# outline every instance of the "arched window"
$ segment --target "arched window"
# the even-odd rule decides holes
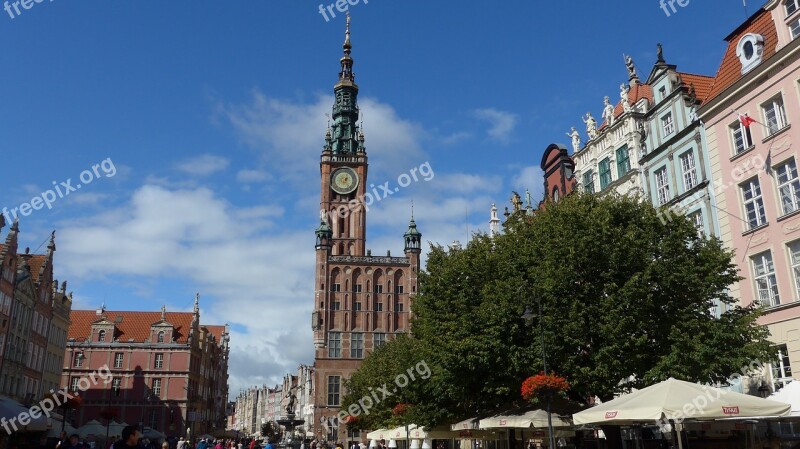
[[[164,341],[165,335],[164,331],[160,331],[158,334],[157,338],[157,342],[159,343],[163,343]]]
[[[559,198],[559,191],[556,187],[553,191],[553,200],[554,202],[558,202]]]
[[[103,342],[105,341],[106,331],[104,330],[100,330],[98,333],[98,342]]]

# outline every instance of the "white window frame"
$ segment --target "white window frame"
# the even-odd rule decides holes
[[[745,215],[745,221],[748,225],[748,229],[753,229],[762,226],[768,222],[766,212],[764,205],[763,194],[760,187],[760,183],[757,176],[740,185],[740,190],[741,188]],[[754,215],[755,220],[751,220],[750,215],[752,211]],[[752,192],[750,198],[748,198],[748,191]]]
[[[778,288],[774,262],[771,252],[769,250],[750,257],[753,265],[754,284],[757,300],[763,305],[768,307],[780,305],[780,296]]]
[[[740,154],[753,147],[753,141],[750,129],[737,120],[737,122],[730,126],[730,129],[733,142],[734,151],[734,155]],[[740,139],[742,142],[741,148],[737,143]]]
[[[675,124],[672,113],[669,112],[661,118],[661,122],[662,126],[663,134],[666,137],[674,133],[675,131]]]
[[[685,193],[697,185],[697,176],[696,163],[693,151],[690,150],[684,153],[679,157],[681,165],[684,188]]]
[[[333,406],[338,407],[341,403],[341,376],[332,375],[334,376],[328,376],[327,380],[326,397],[328,406]],[[331,391],[334,389],[334,385],[336,391]]]
[[[796,18],[791,21],[788,23],[790,34],[793,40],[800,36],[800,18]]]
[[[787,244],[787,249],[789,253],[789,259],[794,280],[795,284],[796,298],[800,301],[800,240],[796,240]]]
[[[386,333],[380,332],[375,332],[373,335],[373,348],[377,348],[385,344],[386,344]]]
[[[152,386],[151,391],[153,396],[157,398],[161,398],[162,379],[160,378],[153,378],[152,381]]]
[[[114,358],[114,368],[115,368],[119,369],[123,367],[124,361],[124,353],[115,353]]]
[[[779,94],[761,105],[761,106],[765,121],[763,122],[767,125],[768,131],[768,136],[772,135],[786,127],[788,124],[784,102],[781,95]],[[774,115],[775,126],[771,126],[769,118],[770,114]]]
[[[658,204],[661,205],[666,204],[670,200],[669,179],[667,167],[662,167],[662,168],[654,172],[655,179]]]
[[[800,0],[784,0],[783,4],[784,8],[787,18],[790,17],[799,10],[800,10]],[[790,12],[789,10],[790,4],[794,9],[794,10]]]
[[[364,357],[364,333],[360,332],[351,332],[351,341],[350,356],[351,358],[360,359]]]
[[[157,369],[162,369],[164,366],[164,353],[156,353],[154,356],[154,368]]]
[[[341,332],[335,331],[330,331],[328,334],[328,358],[341,358],[341,353],[342,349],[341,342]]]
[[[782,213],[785,215],[797,211],[800,207],[800,177],[798,177],[798,169],[795,161],[793,158],[780,165],[775,170],[776,180],[778,184],[778,192]]]
[[[787,345],[783,344],[777,346],[777,355],[776,360],[772,365],[773,382],[778,386],[782,388],[794,380],[792,374],[790,359],[788,352]]]

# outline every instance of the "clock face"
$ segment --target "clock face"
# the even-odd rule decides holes
[[[352,169],[348,167],[338,169],[332,174],[331,185],[332,189],[337,193],[342,194],[348,194],[352,192],[357,188],[359,179],[357,173]]]

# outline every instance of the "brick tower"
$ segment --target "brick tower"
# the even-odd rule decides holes
[[[404,257],[374,256],[366,248],[366,212],[363,201],[367,186],[368,161],[364,135],[358,125],[359,112],[350,38],[350,19],[348,15],[340,74],[334,88],[335,98],[332,114],[332,123],[327,131],[321,158],[320,224],[316,232],[316,257],[314,310],[312,317],[315,351],[314,422],[305,424],[317,438],[343,442],[347,436],[344,424],[337,419],[343,395],[342,384],[359,366],[367,353],[409,329],[410,304],[417,291],[417,277],[420,266],[421,236],[412,217],[406,234]]]

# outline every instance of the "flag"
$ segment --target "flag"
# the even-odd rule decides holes
[[[756,121],[750,117],[748,117],[750,116],[746,114],[744,115],[740,115],[739,117],[740,121],[745,128],[749,128],[752,123],[756,123]]]

